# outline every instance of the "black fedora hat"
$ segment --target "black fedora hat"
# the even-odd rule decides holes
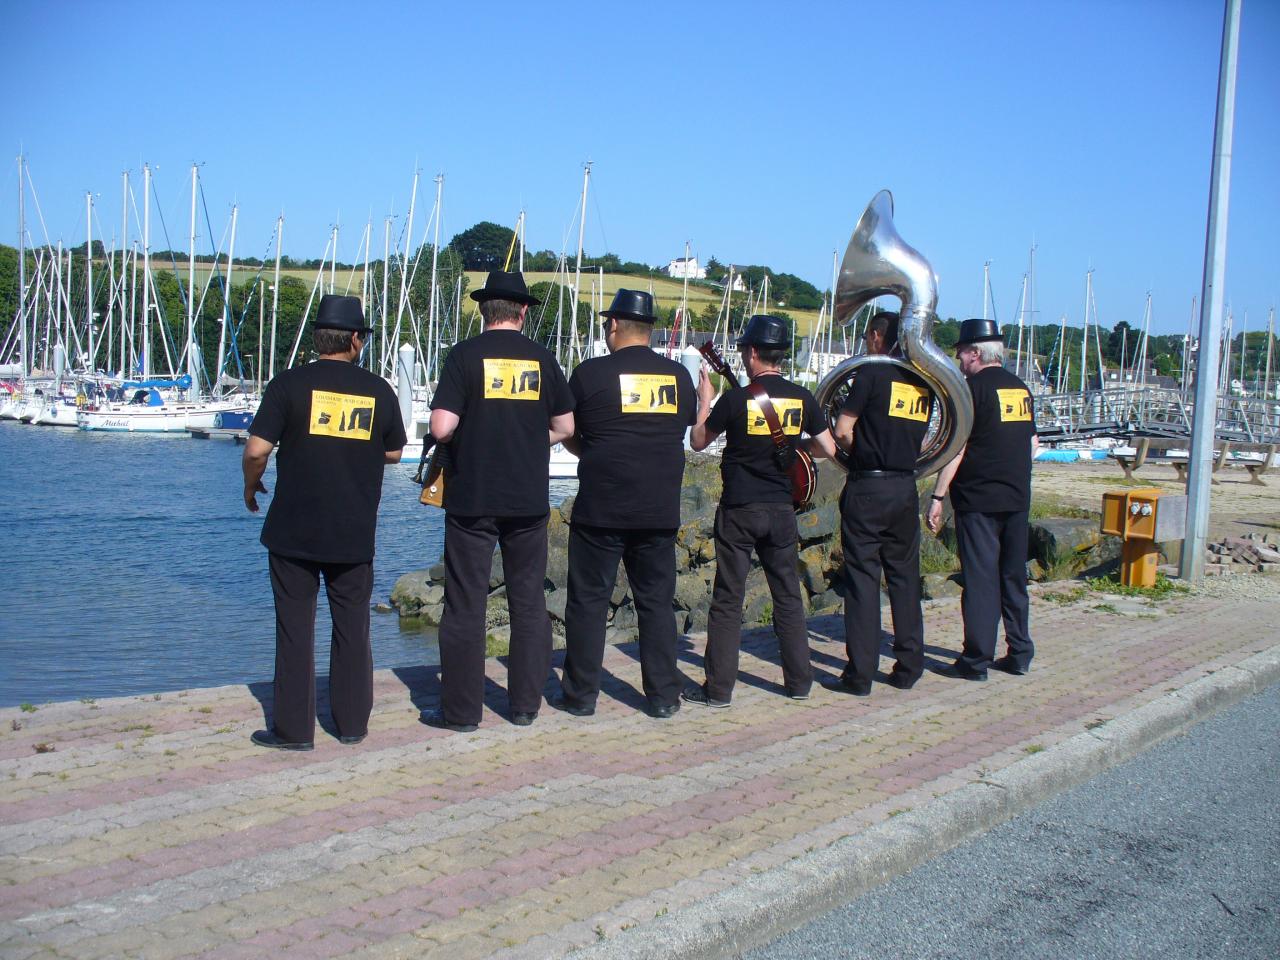
[[[517,272],[490,271],[484,287],[470,293],[471,299],[481,303],[491,300],[499,299],[529,305],[541,303],[538,299],[530,295],[522,273]]]
[[[977,343],[998,341],[1003,342],[1003,337],[997,324],[994,320],[978,318],[972,318],[962,320],[956,347],[965,346]]]
[[[606,318],[633,320],[653,324],[658,319],[654,313],[654,304],[652,295],[646,292],[620,288],[615,294],[609,309],[601,311],[600,315]]]
[[[318,329],[333,329],[357,332],[371,332],[373,328],[366,324],[359,297],[327,294],[322,296],[313,326]]]
[[[750,318],[737,342],[739,346],[753,346],[774,349],[790,349],[792,342],[791,325],[786,319],[765,314],[757,314]]]

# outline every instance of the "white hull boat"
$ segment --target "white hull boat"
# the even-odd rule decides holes
[[[94,408],[82,408],[77,415],[77,424],[80,429],[89,431],[163,433],[185,434],[190,430],[213,430],[217,425],[217,419],[223,412],[246,412],[252,409],[247,400],[205,402],[172,402],[159,406],[136,404],[113,403]]]

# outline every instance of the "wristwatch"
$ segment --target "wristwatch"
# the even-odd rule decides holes
[[[931,499],[938,502],[942,502],[945,501],[946,497],[935,494],[931,494]]]

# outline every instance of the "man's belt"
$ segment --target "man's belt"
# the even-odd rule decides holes
[[[915,471],[891,470],[855,470],[848,473],[849,479],[898,478],[915,478]]]

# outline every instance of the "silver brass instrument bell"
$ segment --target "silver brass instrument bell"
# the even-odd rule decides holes
[[[916,466],[918,478],[937,472],[958,454],[968,439],[973,417],[971,396],[964,376],[931,339],[936,319],[937,283],[929,262],[899,236],[892,222],[893,198],[889,190],[882,190],[871,200],[855,228],[842,262],[834,296],[834,319],[846,325],[864,305],[881,296],[893,296],[901,300],[899,339],[904,358],[866,355],[851,358],[837,365],[820,383],[814,395],[833,429],[854,377],[862,366],[873,363],[889,363],[908,369],[923,378],[936,398],[933,422]]]

